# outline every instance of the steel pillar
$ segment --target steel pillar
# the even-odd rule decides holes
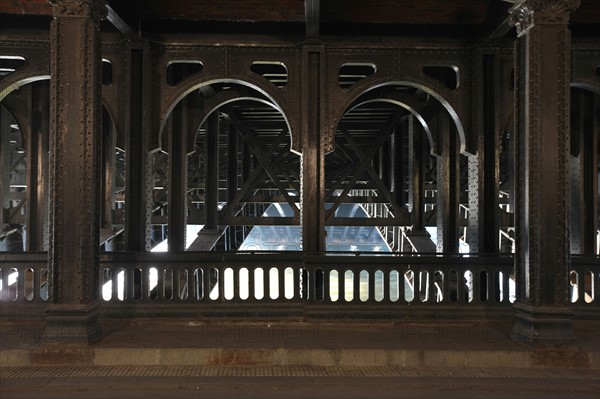
[[[227,164],[227,200],[230,201],[234,198],[238,190],[238,141],[238,133],[228,121],[226,124],[228,153]]]
[[[229,202],[233,200],[238,190],[238,159],[239,149],[238,151],[239,136],[238,131],[226,120],[227,142],[228,151],[227,162],[227,201]],[[236,234],[237,226],[231,225],[228,227],[227,238],[228,246],[227,250],[237,250]]]
[[[113,222],[114,200],[114,178],[113,174],[116,170],[115,161],[115,150],[114,133],[111,119],[109,114],[103,109],[101,121],[101,165],[102,192],[101,217],[100,226],[104,229],[112,229]]]
[[[47,327],[44,334],[45,341],[53,343],[87,343],[100,339],[101,331],[96,321],[97,315],[100,196],[100,164],[101,66],[99,22],[106,14],[105,2],[98,0],[52,0],[54,19],[51,24],[50,44],[51,48],[50,69],[51,73],[50,104],[51,123],[50,128],[50,241],[49,258],[51,303],[47,309]]]
[[[437,195],[436,199],[437,237],[437,251],[450,254],[459,252],[459,216],[460,194],[460,170],[458,136],[455,126],[451,123],[450,116],[445,112],[441,112],[438,116],[438,148],[440,155],[437,159]]]
[[[185,187],[186,179],[186,140],[188,128],[187,123],[187,108],[184,99],[178,104],[174,108],[171,115],[168,144],[169,158],[168,216],[168,246],[169,252],[176,251],[185,251],[186,199]]]
[[[219,134],[220,130],[219,111],[217,110],[212,113],[208,118],[206,124],[206,134],[205,157],[206,162],[205,189],[205,226],[203,230],[215,232],[219,228],[218,223],[219,182]]]
[[[398,204],[403,205],[406,203],[405,195],[404,166],[404,161],[405,163],[402,141],[402,126],[398,125],[395,129],[391,137],[390,146],[390,150],[391,154],[389,180],[390,187],[395,199]]]
[[[10,209],[10,183],[13,164],[11,157],[10,134],[11,136],[11,122],[12,118],[8,110],[3,105],[0,109],[0,159],[1,175],[0,188],[2,189],[0,201],[0,229],[9,228],[10,220],[8,213]],[[14,250],[8,247],[4,250]],[[11,233],[12,235],[17,233]]]
[[[302,120],[302,125],[301,194],[302,244],[303,250],[308,252],[325,251],[325,230],[324,226],[325,216],[324,191],[325,180],[324,161],[324,150],[322,140],[321,112],[323,112],[322,102],[322,86],[324,82],[324,73],[322,69],[324,53],[324,47],[316,46],[304,46],[302,56],[302,79],[303,83]]]
[[[48,251],[48,208],[47,204],[48,176],[47,172],[49,141],[49,82],[38,82],[31,85],[30,109],[30,136],[27,141],[27,147],[26,151],[28,164],[27,171],[27,228],[26,247],[27,251]]]
[[[411,114],[408,119],[408,156],[409,160],[408,164],[409,172],[409,205],[411,214],[412,234],[424,235],[427,234],[425,229],[424,208],[424,176],[423,172],[424,152],[424,134],[418,122],[415,124],[414,118]]]
[[[500,75],[499,54],[492,50],[478,53],[476,65],[481,77],[474,89],[477,94],[477,118],[479,122],[477,126],[479,132],[476,147],[476,154],[468,157],[469,167],[468,171],[469,179],[469,218],[468,241],[471,252],[490,253],[497,253],[499,249],[499,168],[500,132],[498,112],[498,102],[500,87]]]
[[[568,24],[570,14],[579,4],[578,0],[523,1],[512,9],[512,20],[517,28],[518,37],[515,47],[516,89],[515,93],[516,141],[516,271],[517,285],[516,322],[511,333],[514,339],[529,342],[562,342],[572,340],[572,313],[569,308],[568,289],[568,277],[570,269],[569,238],[569,169],[571,50],[570,35]]]
[[[150,225],[150,210],[148,206],[152,204],[149,198],[151,194],[149,179],[151,175],[152,164],[148,150],[148,123],[146,122],[149,117],[147,95],[146,91],[149,84],[149,77],[147,71],[146,49],[141,46],[135,47],[127,48],[126,60],[129,67],[126,77],[127,82],[124,95],[129,101],[124,101],[125,129],[125,183],[124,241],[126,250],[133,251],[139,251],[150,250],[150,235],[147,229]]]

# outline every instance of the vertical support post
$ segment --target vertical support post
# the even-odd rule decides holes
[[[238,151],[239,136],[238,132],[230,122],[226,121],[227,143],[228,150],[227,167],[227,201],[233,200],[238,190],[238,159],[239,149]],[[228,228],[228,240],[229,250],[237,250],[236,240],[237,232],[237,226],[230,225]]]
[[[458,253],[459,245],[459,215],[460,193],[460,184],[458,144],[458,139],[455,127],[451,124],[450,117],[446,112],[441,112],[438,117],[438,146],[440,154],[437,159],[437,196],[436,200],[437,236],[437,251],[451,254]]]
[[[126,77],[128,90],[125,94],[128,101],[124,101],[125,113],[125,144],[126,148],[125,163],[126,171],[125,186],[124,239],[126,251],[139,251],[150,250],[147,228],[150,224],[149,219],[150,212],[148,207],[151,203],[148,198],[150,174],[147,169],[152,166],[149,159],[147,139],[148,121],[148,104],[146,90],[149,84],[149,78],[146,69],[145,55],[146,49],[134,46],[127,50],[128,73]]]
[[[1,176],[0,187],[1,191],[0,204],[0,229],[9,222],[6,218],[9,215],[5,211],[5,202],[10,201],[10,181],[12,168],[10,139],[11,129],[11,118],[7,109],[3,105],[0,109],[0,158]]]
[[[477,70],[481,77],[479,85],[475,89],[478,95],[477,117],[479,122],[477,128],[479,132],[475,155],[470,155],[468,160],[469,188],[469,226],[468,241],[471,252],[492,253],[498,252],[499,248],[499,147],[500,131],[497,105],[499,93],[500,71],[498,53],[488,52],[478,54]]]
[[[425,229],[424,208],[424,176],[423,172],[424,150],[423,132],[419,124],[415,124],[412,114],[408,119],[408,135],[409,145],[408,154],[409,160],[408,164],[409,170],[409,182],[410,186],[409,195],[409,205],[411,214],[412,234],[424,235],[427,234]]]
[[[230,201],[234,198],[238,190],[238,131],[231,125],[233,124],[227,122],[226,126],[228,154],[227,163],[227,200]]]
[[[100,227],[112,229],[113,218],[114,194],[113,172],[115,169],[115,145],[113,137],[113,133],[112,122],[109,114],[103,110],[101,121],[101,166],[102,193],[101,216]]]
[[[400,124],[394,128],[396,129],[392,135],[390,148],[391,154],[390,177],[389,175],[391,190],[397,203],[403,206],[406,202],[405,196],[404,165],[405,160],[404,155],[402,141],[403,136],[402,131],[404,125]]]
[[[313,45],[304,47],[302,55],[302,79],[303,85],[302,122],[301,193],[302,245],[305,252],[320,252],[325,250],[325,233],[324,222],[325,218],[324,199],[324,151],[321,115],[322,110],[322,85],[325,84],[322,68],[323,46]]]
[[[568,278],[570,269],[569,238],[569,173],[571,50],[568,22],[570,14],[579,4],[579,0],[526,0],[512,8],[512,22],[517,28],[518,37],[515,50],[516,86],[515,100],[516,130],[516,254],[517,302],[514,306],[517,318],[511,335],[514,339],[529,342],[560,342],[572,340],[572,313],[569,308],[568,289]]]
[[[186,203],[186,195],[185,191],[186,179],[186,139],[188,131],[186,99],[177,104],[171,113],[171,127],[169,137],[169,177],[168,200],[168,246],[169,252],[176,251],[184,251],[185,247]]]
[[[88,343],[100,339],[101,331],[97,323],[98,274],[100,198],[97,194],[100,190],[100,153],[101,81],[100,77],[101,65],[99,20],[107,15],[106,2],[99,0],[52,0],[54,19],[51,24],[50,43],[51,98],[50,153],[50,241],[49,258],[51,303],[46,310],[48,325],[44,334],[45,340],[57,343]]]
[[[28,206],[27,217],[27,238],[26,243],[27,251],[48,251],[48,208],[47,204],[48,194],[48,175],[47,171],[49,142],[49,84],[45,82],[37,82],[31,85],[31,106],[30,111],[31,135],[27,143],[26,153],[28,162],[27,188],[27,202]]]
[[[212,113],[208,118],[206,124],[206,150],[205,157],[206,161],[205,192],[205,226],[204,230],[215,232],[219,229],[218,222],[219,181],[219,133],[220,127],[219,114],[218,110]]]

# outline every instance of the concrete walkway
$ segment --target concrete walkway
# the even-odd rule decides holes
[[[277,367],[131,366],[109,367],[30,367],[4,367],[0,373],[0,395],[3,399],[40,397],[47,398],[180,398],[426,398],[510,398],[569,399],[582,398],[597,399],[600,395],[600,377],[598,370],[560,369],[452,368],[447,367],[429,368],[385,367],[309,367],[303,366]]]
[[[114,319],[102,321],[103,339],[91,346],[60,345],[42,341],[44,321],[0,321],[0,398],[110,398],[166,397],[315,398],[359,398],[363,397],[426,398],[600,398],[600,321],[578,321],[575,326],[576,341],[569,345],[552,347],[533,346],[512,341],[509,336],[511,322],[413,322],[393,323],[371,322],[237,322],[157,319],[128,321]]]

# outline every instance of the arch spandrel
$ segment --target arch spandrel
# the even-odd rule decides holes
[[[328,108],[328,124],[325,134],[329,135],[327,142],[333,146],[333,138],[336,128],[347,109],[362,95],[376,88],[394,85],[403,85],[421,90],[431,95],[439,101],[451,116],[459,133],[461,146],[459,151],[464,152],[467,145],[467,117],[469,109],[468,101],[470,89],[469,85],[458,82],[458,87],[452,90],[439,81],[423,73],[422,68],[428,65],[451,66],[459,71],[459,76],[464,76],[469,70],[468,52],[455,50],[419,49],[412,50],[400,49],[375,49],[371,50],[355,49],[334,49],[328,51],[327,65],[328,71],[328,89],[326,93]],[[369,63],[374,65],[377,70],[374,74],[359,81],[347,88],[342,88],[337,84],[339,67],[345,63]],[[328,148],[325,152],[331,152],[335,148]]]
[[[380,99],[386,101],[396,103],[416,115],[418,120],[422,124],[430,139],[434,153],[435,143],[437,142],[435,133],[430,130],[431,126],[427,121],[433,113],[445,111],[449,113],[456,126],[460,141],[460,152],[464,152],[466,145],[465,125],[460,119],[458,114],[449,102],[437,92],[417,81],[395,81],[388,78],[372,81],[372,86],[366,87],[368,83],[362,84],[352,91],[354,97],[346,100],[343,104],[338,106],[338,111],[333,118],[330,128],[334,135],[338,124],[345,113],[355,103],[361,101],[362,96],[369,95],[370,92],[376,90],[394,86],[403,86],[417,89],[422,91],[435,98],[437,104],[434,110],[430,107],[422,107],[413,101],[408,104],[403,97],[397,98],[393,95],[386,94]],[[414,112],[418,109],[422,109],[422,113]]]
[[[460,154],[465,152],[470,141],[470,136],[477,132],[470,132],[469,125],[469,117],[471,110],[472,88],[471,82],[473,73],[472,68],[472,52],[467,50],[451,49],[432,49],[403,49],[401,53],[402,60],[399,75],[400,80],[410,82],[422,90],[434,96],[444,107],[451,116],[457,128],[460,139]],[[424,73],[423,68],[428,66],[447,67],[454,69],[457,75],[456,89],[451,89],[441,81]]]
[[[230,47],[228,51],[228,77],[233,79],[247,82],[265,94],[272,100],[276,107],[285,117],[291,133],[292,142],[291,146],[293,152],[301,153],[301,138],[302,132],[300,127],[301,115],[301,49],[294,47],[264,47],[260,48]],[[257,61],[280,62],[285,65],[287,73],[287,82],[284,87],[278,87],[263,77],[251,71],[252,64]]]
[[[399,61],[399,50],[387,49],[374,49],[370,50],[347,48],[327,49],[326,56],[327,79],[325,93],[325,107],[327,125],[323,127],[323,133],[328,136],[323,139],[328,144],[324,152],[329,153],[335,150],[334,145],[334,138],[336,129],[344,113],[359,96],[367,91],[372,87],[392,81],[397,74]],[[339,85],[339,78],[340,68],[345,64],[372,64],[375,70],[373,74],[362,79],[350,86],[344,88]]]
[[[415,117],[422,127],[426,135],[430,145],[430,154],[437,154],[437,136],[431,131],[430,122],[428,122],[429,117],[432,112],[427,111],[427,105],[411,96],[400,93],[386,93],[370,95],[367,92],[365,95],[361,96],[359,100],[348,109],[350,110],[371,103],[390,103],[407,110]],[[439,107],[439,104],[436,104],[436,111]]]
[[[117,142],[123,145],[124,138],[123,135],[126,130],[127,118],[125,107],[123,107],[123,103],[128,101],[129,95],[128,91],[130,88],[129,76],[130,72],[130,64],[129,57],[123,56],[128,53],[129,48],[121,44],[105,43],[102,48],[102,58],[108,60],[112,66],[112,82],[108,85],[102,85],[101,94],[103,104],[109,113],[113,122],[113,124],[117,132]]]
[[[168,116],[177,103],[194,90],[215,83],[233,83],[242,85],[252,88],[268,98],[285,117],[292,135],[292,150],[300,153],[300,96],[299,83],[300,79],[299,50],[287,48],[253,48],[249,50],[240,47],[226,47],[220,48],[181,46],[168,46],[159,50],[158,63],[161,67],[157,77],[160,83],[160,127],[159,132],[162,132]],[[288,72],[288,82],[284,88],[278,88],[267,80],[251,71],[252,62],[263,59],[271,61],[280,61],[286,64]],[[166,82],[166,68],[168,63],[177,60],[197,60],[202,62],[203,67],[202,71],[186,78],[174,86],[169,86]],[[161,133],[152,138],[151,148],[159,147]]]
[[[20,138],[19,149],[26,149],[29,140],[31,136],[31,127],[28,121],[28,113],[26,107],[21,106],[20,101],[9,97],[4,100],[5,101],[0,102],[0,106],[2,106],[14,120],[17,124],[19,128],[19,136]]]
[[[0,42],[0,48],[2,48],[2,55],[13,55],[23,57],[26,62],[24,67],[7,75],[0,80],[0,101],[2,101],[9,93],[23,85],[39,80],[47,79],[50,77],[49,64],[49,44],[46,42],[28,42],[24,41],[19,43],[11,42]]]

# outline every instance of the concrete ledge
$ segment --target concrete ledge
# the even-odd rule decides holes
[[[232,348],[107,348],[73,347],[61,348],[57,347],[45,348],[40,347],[34,350],[18,349],[0,350],[0,366],[60,365],[129,366],[147,366],[154,365],[177,366],[318,366],[371,367],[392,366],[415,367],[470,367],[563,368],[600,369],[600,353],[587,351],[558,349],[519,351],[471,350],[344,349]]]
[[[10,349],[8,350],[0,350],[0,366],[26,366],[31,364],[31,350]]]
[[[159,361],[161,349],[147,348],[104,348],[102,349],[95,349],[93,363],[95,365],[155,365],[159,364]]]

